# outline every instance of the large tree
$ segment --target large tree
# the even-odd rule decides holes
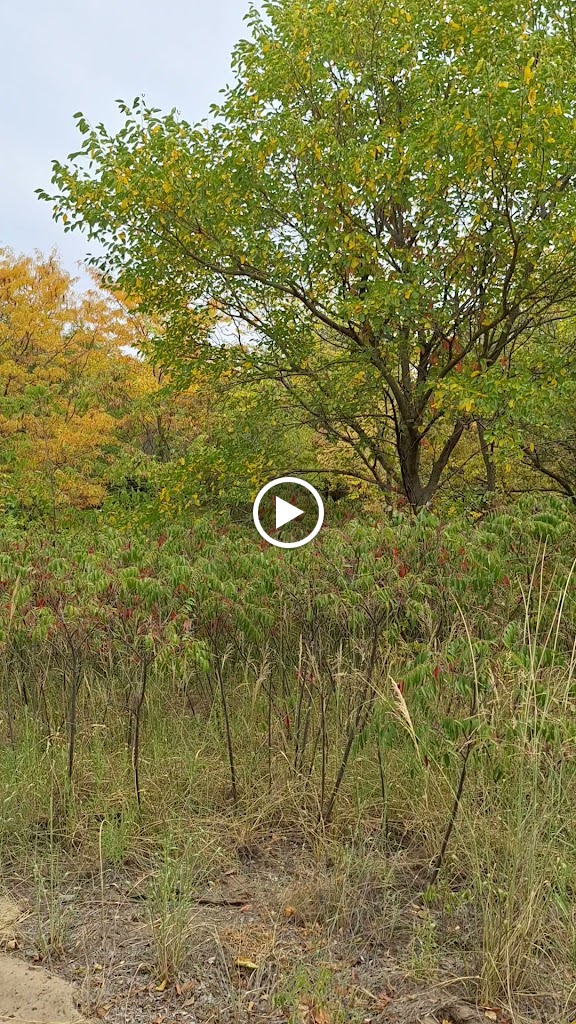
[[[116,422],[110,400],[116,386],[120,358],[119,346],[131,336],[131,326],[115,317],[105,294],[94,290],[81,296],[75,293],[72,280],[53,256],[32,258],[17,257],[8,251],[0,251],[0,502],[13,506],[54,511],[61,505],[85,507],[99,504],[104,493],[96,468],[105,447],[113,438]]]
[[[522,0],[437,2],[378,0],[267,0],[248,17],[252,38],[237,45],[233,63],[235,80],[204,124],[190,126],[175,113],[165,116],[139,102],[121,106],[126,122],[116,136],[76,115],[83,145],[67,164],[54,164],[55,211],[68,230],[80,226],[105,246],[100,268],[170,324],[158,355],[182,375],[200,360],[235,357],[248,375],[270,375],[281,381],[302,414],[332,441],[352,446],[357,474],[373,480],[384,490],[400,488],[415,510],[431,501],[466,429],[478,425],[485,456],[487,412],[501,406],[515,353],[548,324],[571,315],[576,291],[576,46],[573,4]],[[218,346],[214,319],[237,328],[237,346]]]
[[[100,505],[107,494],[107,467],[132,448],[143,447],[144,397],[151,410],[147,417],[155,423],[153,403],[158,384],[149,365],[124,353],[143,346],[147,335],[140,317],[131,317],[121,300],[96,286],[85,292],[77,292],[71,279],[54,256],[21,257],[0,249],[0,504],[3,509],[22,509],[53,515],[61,507],[87,508]]]

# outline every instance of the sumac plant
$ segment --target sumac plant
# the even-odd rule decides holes
[[[314,544],[297,552],[262,549],[250,530],[231,524],[217,531],[209,517],[156,529],[118,528],[96,520],[93,529],[62,531],[49,546],[40,531],[23,532],[8,524],[0,532],[0,636],[3,730],[15,750],[26,726],[37,730],[39,744],[67,743],[64,783],[78,784],[79,760],[91,764],[95,734],[104,736],[108,752],[129,748],[136,806],[144,810],[151,795],[159,721],[173,732],[173,770],[186,772],[199,793],[200,777],[192,771],[212,750],[218,753],[233,803],[240,806],[254,785],[271,792],[288,780],[315,815],[332,822],[357,769],[370,772],[386,813],[396,788],[394,760],[407,742],[417,755],[408,757],[402,771],[416,788],[438,783],[458,797],[444,829],[457,827],[459,795],[479,758],[495,759],[499,744],[512,742],[509,726],[494,725],[493,716],[510,690],[513,708],[521,683],[503,683],[511,672],[529,674],[545,696],[555,674],[571,666],[576,597],[570,583],[574,546],[570,514],[553,498],[525,501],[472,524],[455,517],[445,524],[426,511],[415,519],[395,513],[382,523],[359,517],[325,528]],[[215,800],[218,771],[212,762],[202,785],[202,799]],[[149,735],[151,761],[141,755]]]

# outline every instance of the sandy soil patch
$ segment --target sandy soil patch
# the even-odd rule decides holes
[[[33,966],[8,953],[0,953],[0,1022],[14,1021],[18,1024],[71,1024],[82,1020],[75,1001],[73,985],[53,976],[43,968]],[[20,908],[13,902],[0,896],[0,940],[5,946],[13,940],[17,923],[20,916]]]

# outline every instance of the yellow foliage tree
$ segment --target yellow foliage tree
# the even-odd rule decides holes
[[[138,344],[137,326],[115,298],[97,287],[85,293],[76,293],[73,279],[60,266],[55,256],[20,259],[8,251],[1,251],[0,264],[0,488],[4,504],[10,502],[24,508],[48,511],[55,515],[60,506],[86,508],[100,505],[105,492],[101,466],[113,448],[118,428],[122,421],[129,377],[135,361],[122,353]]]

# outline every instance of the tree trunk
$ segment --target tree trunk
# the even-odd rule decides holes
[[[484,424],[477,419],[476,423],[480,446],[486,472],[486,492],[490,495],[494,496],[496,489],[496,467],[493,458],[493,444],[490,444],[486,441]]]
[[[464,421],[457,421],[454,425],[451,433],[431,468],[427,483],[423,482],[421,474],[421,449],[423,436],[416,431],[410,431],[405,427],[399,427],[397,431],[397,445],[404,489],[407,498],[413,511],[417,513],[428,504],[437,492],[444,471],[462,435],[465,425]]]
[[[406,428],[400,427],[397,434],[398,452],[403,486],[406,497],[412,509],[416,513],[422,509],[427,502],[426,489],[422,482],[420,471],[420,459],[421,455],[420,438],[408,432]]]

